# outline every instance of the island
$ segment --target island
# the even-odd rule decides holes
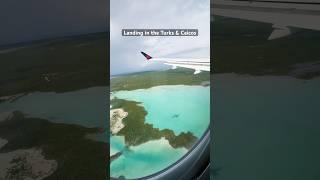
[[[197,141],[197,137],[196,137],[190,132],[183,132],[178,135],[176,135],[173,131],[169,129],[165,129],[161,130],[153,127],[153,125],[145,122],[145,117],[147,113],[143,106],[141,106],[139,102],[131,101],[120,99],[115,98],[111,100],[114,109],[111,109],[110,112],[114,112],[115,109],[117,110],[121,107],[125,112],[129,112],[125,118],[112,118],[112,121],[119,121],[114,123],[114,124],[118,123],[123,124],[122,128],[117,132],[113,135],[124,136],[126,146],[130,147],[131,146],[136,146],[149,141],[161,139],[163,137],[168,140],[170,145],[174,148],[178,148],[183,147],[189,149],[191,148],[193,144]],[[111,129],[111,131],[117,130],[119,129]]]

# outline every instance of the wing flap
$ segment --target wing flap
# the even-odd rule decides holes
[[[189,64],[185,63],[187,64],[175,63],[169,62],[165,62],[164,64],[172,66],[172,68],[176,68],[179,67],[191,69],[195,70],[195,73],[193,74],[197,74],[201,72],[202,71],[210,71],[210,64]]]

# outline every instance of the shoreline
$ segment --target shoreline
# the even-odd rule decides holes
[[[170,85],[171,84],[165,85],[156,85],[151,87],[145,88],[134,89],[126,90],[120,90],[112,91],[112,98],[109,100],[114,100],[112,99],[117,98],[116,93],[121,92],[133,91],[146,90],[151,90],[155,88],[162,88],[175,86],[186,87],[200,87],[205,88],[210,87],[210,81],[204,81],[201,84],[195,85],[182,84]],[[209,84],[207,83],[209,82]]]
[[[209,83],[210,77],[210,73],[206,72],[203,72],[195,76],[193,71],[187,69],[179,68],[175,70],[155,71],[143,72],[130,75],[122,76],[118,78],[111,79],[110,84],[111,91],[130,90],[142,89],[146,89],[157,86],[168,85],[202,85],[203,82],[208,81]]]

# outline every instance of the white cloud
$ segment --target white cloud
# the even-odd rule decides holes
[[[210,0],[163,0],[159,1],[149,0],[138,0],[134,1],[130,0],[111,0],[111,28],[111,74],[115,74],[135,71],[148,70],[156,68],[155,66],[147,66],[143,58],[140,53],[140,51],[145,51],[155,56],[164,56],[175,55],[175,57],[201,58],[210,56]],[[141,28],[145,29],[154,28],[168,28],[172,29],[176,28],[197,29],[199,30],[199,36],[195,37],[122,37],[120,31],[125,28]]]

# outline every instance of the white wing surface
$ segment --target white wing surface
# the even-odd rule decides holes
[[[164,63],[164,64],[172,66],[172,69],[174,69],[178,67],[181,67],[195,70],[193,74],[197,74],[201,72],[202,71],[210,71],[210,59],[192,59],[174,58],[155,58],[143,52],[141,52],[144,57],[149,61],[156,61]]]

